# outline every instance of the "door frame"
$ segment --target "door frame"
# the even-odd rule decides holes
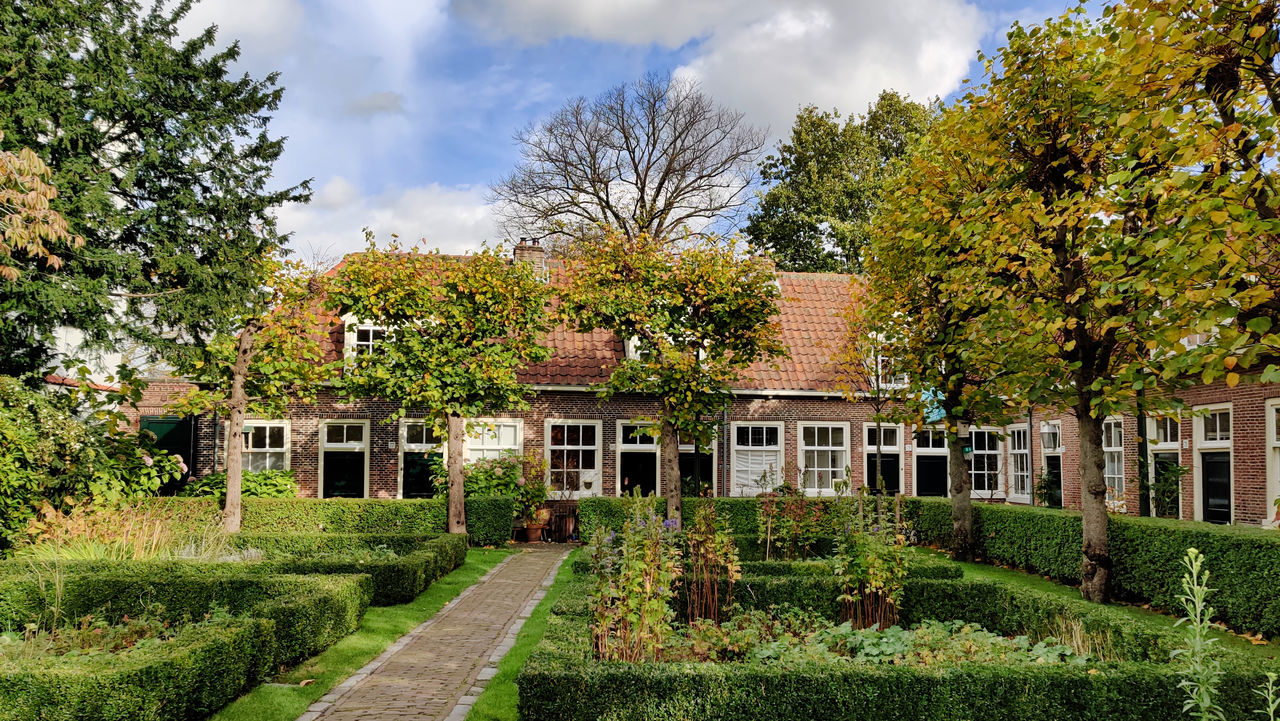
[[[896,429],[897,435],[897,445],[892,447],[886,447],[882,445],[883,438],[877,438],[877,447],[882,449],[882,455],[886,453],[896,454],[898,458],[898,480],[899,486],[898,493],[903,494],[905,483],[905,437],[904,424],[864,422],[860,442],[863,452],[864,459],[861,469],[863,477],[863,488],[871,488],[868,476],[868,463],[875,454],[868,442],[867,430],[874,429],[878,426],[882,429]]]
[[[911,446],[912,462],[912,497],[926,497],[919,494],[919,482],[920,476],[918,468],[918,460],[919,456],[934,457],[941,457],[945,459],[946,474],[943,498],[950,498],[950,479],[949,446],[950,441],[947,437],[945,428],[935,424],[918,427],[913,427]],[[942,432],[944,441],[947,445],[941,449],[931,447],[922,451],[916,439],[916,433],[925,431]]]
[[[435,451],[440,452],[447,460],[447,451],[448,443],[447,434],[435,444],[413,444],[414,448],[410,449],[407,440],[407,424],[425,423],[429,428],[432,423],[431,419],[423,418],[403,417],[399,420],[398,435],[398,463],[396,499],[403,499],[403,474],[405,465],[404,460],[405,452],[422,452],[429,453]]]
[[[1193,494],[1193,516],[1195,521],[1203,521],[1205,497],[1203,482],[1203,474],[1202,453],[1207,452],[1227,452],[1229,456],[1229,524],[1235,520],[1235,492],[1234,473],[1235,457],[1234,448],[1236,415],[1231,402],[1193,406]],[[1204,441],[1204,418],[1208,413],[1226,410],[1230,416],[1230,438],[1226,441]]]
[[[615,461],[615,497],[622,497],[622,487],[621,462],[623,453],[651,453],[655,455],[655,484],[657,497],[662,497],[664,490],[662,474],[661,451],[661,439],[656,439],[651,449],[643,447],[634,446],[629,448],[624,448],[623,425],[630,425],[652,427],[656,423],[631,419],[617,419],[615,425],[616,440]]]
[[[317,494],[318,499],[324,499],[324,487],[325,481],[324,458],[326,450],[345,451],[356,450],[362,450],[364,454],[364,477],[363,498],[369,498],[370,482],[370,458],[371,452],[370,421],[366,419],[347,419],[333,418],[320,420],[317,427],[318,431]],[[325,440],[325,427],[335,424],[348,425],[362,425],[364,429],[364,442],[361,448],[357,449],[353,444],[340,444],[330,447]]]

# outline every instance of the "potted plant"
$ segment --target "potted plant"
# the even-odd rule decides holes
[[[550,515],[550,508],[544,507],[549,493],[544,478],[546,465],[542,458],[528,453],[523,460],[523,472],[516,492],[517,498],[517,511],[524,520],[525,540],[530,543],[540,542],[542,531],[546,529]]]

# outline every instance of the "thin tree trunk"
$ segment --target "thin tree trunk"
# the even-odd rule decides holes
[[[1083,554],[1081,576],[1081,594],[1087,600],[1104,603],[1109,599],[1109,574],[1111,566],[1107,533],[1106,487],[1104,475],[1105,460],[1102,449],[1102,435],[1103,419],[1090,416],[1090,403],[1083,401],[1077,409],[1080,447],[1080,478],[1083,536]]]
[[[971,482],[968,466],[964,454],[959,436],[949,439],[948,448],[948,465],[953,531],[951,554],[953,559],[959,561],[971,561],[973,557]]]
[[[682,529],[682,507],[681,503],[682,487],[682,481],[679,470],[679,439],[675,428],[670,422],[663,422],[660,434],[661,452],[661,475],[664,493],[667,501],[667,517],[675,523],[676,530]]]
[[[883,444],[882,428],[880,419],[877,417],[876,426],[876,431],[877,439],[874,467],[873,492],[883,491],[882,464],[881,448]]]
[[[236,533],[241,529],[242,515],[243,442],[242,437],[249,400],[245,386],[254,350],[254,344],[259,327],[259,322],[250,321],[242,331],[239,338],[236,358],[232,367],[232,383],[228,400],[229,430],[227,441],[227,460],[226,469],[227,485],[223,516],[224,529],[230,533]]]
[[[448,532],[452,534],[466,534],[465,497],[463,467],[464,463],[463,450],[465,435],[465,425],[462,417],[456,413],[448,415],[447,424],[447,468],[449,492],[448,497]]]

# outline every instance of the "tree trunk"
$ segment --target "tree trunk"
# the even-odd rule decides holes
[[[448,532],[452,534],[466,534],[465,497],[463,467],[464,463],[463,448],[465,437],[465,423],[461,416],[455,413],[449,415],[447,421],[447,470],[449,491],[448,496]]]
[[[881,449],[883,441],[881,421],[877,417],[876,426],[876,450],[874,463],[872,493],[883,491],[882,474],[882,462]]]
[[[959,436],[949,440],[948,453],[949,488],[951,496],[951,505],[953,528],[951,554],[954,561],[971,561],[973,557],[971,482],[968,465],[964,456]]]
[[[241,529],[242,515],[243,442],[242,437],[249,400],[245,386],[254,350],[254,344],[259,327],[255,320],[246,324],[239,337],[236,358],[232,367],[232,383],[228,400],[229,424],[226,471],[227,485],[223,516],[224,529],[230,533],[236,533]]]
[[[1082,402],[1076,410],[1079,421],[1080,461],[1080,478],[1083,536],[1083,550],[1081,590],[1082,596],[1087,600],[1104,603],[1109,599],[1109,575],[1111,564],[1109,554],[1107,533],[1108,515],[1106,508],[1106,486],[1104,476],[1105,461],[1102,449],[1102,435],[1103,419],[1090,416],[1090,403]]]
[[[661,447],[661,476],[664,493],[667,503],[667,519],[674,521],[676,530],[680,530],[682,526],[682,507],[681,503],[682,489],[682,482],[679,469],[679,440],[675,427],[668,422],[664,422],[661,427],[660,439]]]

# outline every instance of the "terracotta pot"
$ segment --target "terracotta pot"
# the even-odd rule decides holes
[[[545,524],[537,524],[531,523],[526,525],[524,529],[525,535],[525,541],[528,543],[541,543],[541,533],[546,528]]]

